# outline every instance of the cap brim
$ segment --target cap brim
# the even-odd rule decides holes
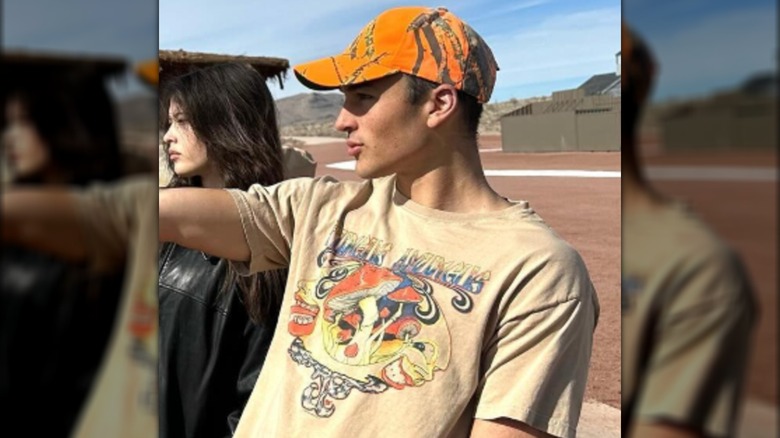
[[[140,78],[148,84],[152,86],[157,86],[159,81],[159,64],[156,58],[152,60],[146,61],[141,63],[136,66],[135,71],[139,78]]]
[[[329,57],[295,66],[294,71],[297,78],[304,86],[316,90],[331,90],[345,86],[357,84],[382,78],[400,72],[395,68],[390,68],[382,65],[378,62],[380,57],[377,57],[370,61],[352,58],[349,54],[341,54],[336,56]]]

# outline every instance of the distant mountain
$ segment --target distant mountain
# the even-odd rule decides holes
[[[302,93],[296,95],[277,100],[276,102],[280,118],[279,123],[282,127],[304,123],[309,124],[314,123],[333,122],[337,116],[342,106],[344,99],[343,95],[339,93]]]
[[[343,103],[343,95],[339,93],[302,93],[275,101],[276,102],[280,118],[281,132],[283,136],[336,136],[343,137],[343,134],[338,132],[332,127]],[[532,102],[547,99],[547,97],[534,97],[525,99],[511,99],[507,101],[487,104],[484,108],[479,129],[479,133],[495,133],[500,132],[500,117],[505,114]]]
[[[312,136],[344,136],[333,128],[333,124],[341,109],[344,98],[341,93],[314,93],[303,93],[280,99],[276,101],[282,135],[287,136],[307,135]],[[145,138],[151,132],[152,138],[156,138],[158,113],[156,96],[144,95],[129,96],[117,102],[117,117],[125,137],[129,136],[134,137],[142,133]],[[525,99],[514,99],[485,105],[479,131],[483,133],[500,131],[499,120],[501,116],[530,102],[547,99],[544,96]]]

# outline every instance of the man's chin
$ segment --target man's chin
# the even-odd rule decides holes
[[[392,174],[389,170],[361,168],[361,166],[357,164],[355,172],[358,176],[363,179],[373,179],[388,176]]]

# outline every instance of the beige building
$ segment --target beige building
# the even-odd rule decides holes
[[[778,116],[776,78],[774,75],[758,75],[746,81],[739,89],[718,94],[708,98],[678,103],[670,105],[659,114],[661,141],[665,150],[702,150],[725,149],[772,148],[777,144],[777,124]]]
[[[593,76],[579,87],[575,89],[554,92],[550,101],[530,103],[501,117],[502,149],[506,152],[549,152],[572,151],[620,151],[620,120],[621,103],[620,74],[608,73]]]

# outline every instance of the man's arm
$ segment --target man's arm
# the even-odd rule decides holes
[[[173,242],[185,247],[200,250],[208,254],[233,261],[250,261],[250,249],[245,238],[239,212],[231,196],[227,191],[216,189],[192,188],[175,188],[173,189],[160,189],[159,194],[159,241],[164,242]]]
[[[75,195],[69,190],[61,188],[11,188],[2,194],[2,242],[19,245],[50,254],[68,261],[83,261],[87,255],[84,232]]]
[[[485,420],[475,419],[471,433],[472,438],[541,438],[552,437],[552,435],[545,433],[531,427],[524,423],[509,419],[504,418],[500,418],[495,420]]]

